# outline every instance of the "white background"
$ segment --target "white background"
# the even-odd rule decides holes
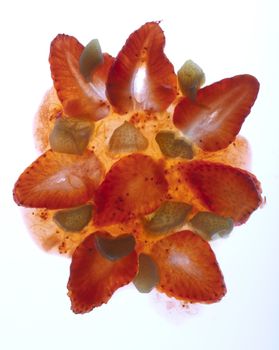
[[[0,281],[0,348],[4,350],[26,349],[30,350],[63,349],[160,349],[269,350],[279,349],[278,325],[279,321],[279,258],[278,202],[279,198],[278,83],[278,16],[279,10],[276,0],[190,1],[82,1],[2,1],[0,7],[0,20],[1,52],[0,57],[1,121],[0,216],[1,220]],[[66,294],[69,260],[42,252],[31,239],[22,221],[20,211],[12,201],[12,187],[18,175],[37,155],[34,148],[32,134],[33,117],[44,93],[51,85],[48,58],[50,41],[59,33],[74,34],[84,45],[93,38],[98,38],[104,51],[116,55],[130,33],[149,20],[160,20],[166,36],[166,53],[177,69],[187,59],[193,59],[204,69],[209,83],[240,73],[249,73],[255,75],[261,83],[261,90],[257,101],[240,134],[249,137],[253,152],[253,171],[261,181],[267,200],[267,206],[253,214],[249,222],[241,228],[235,229],[231,237],[218,243],[214,248],[226,280],[228,294],[220,303],[209,306],[195,306],[186,310],[154,293],[150,295],[139,295],[131,285],[116,292],[108,304],[86,315],[74,315],[70,310],[70,304]]]

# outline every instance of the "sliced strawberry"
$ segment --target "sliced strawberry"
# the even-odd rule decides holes
[[[28,207],[55,209],[68,208],[83,204],[92,198],[95,190],[101,180],[103,173],[102,165],[93,152],[87,151],[81,156],[57,153],[50,150],[42,155],[25,170],[20,176],[14,187],[14,199],[17,204]]]
[[[175,109],[173,119],[175,125],[184,132],[186,136],[204,150],[209,151],[215,151],[226,147],[233,142],[256,99],[259,89],[259,84],[255,77],[248,75],[240,75],[222,80],[204,88],[198,91],[196,100],[194,101],[184,97]]]
[[[223,164],[204,161],[194,161],[181,164],[178,169],[182,176],[182,180],[186,182],[197,196],[204,204],[208,209],[222,216],[232,218],[236,224],[242,224],[248,219],[252,212],[258,208],[262,202],[260,184],[254,175],[244,170]]]
[[[164,54],[163,50],[165,43],[165,38],[163,32],[158,23],[151,22],[144,25],[130,35],[124,46],[118,55],[109,73],[107,85],[107,92],[109,100],[119,113],[124,113],[132,109],[137,105],[146,110],[162,111],[168,107],[175,98],[177,90],[176,83],[176,76],[174,72],[173,66]],[[145,69],[144,87],[140,94],[140,98],[136,95],[135,78],[140,68]]]
[[[108,302],[113,293],[119,288],[131,282],[137,273],[138,265],[138,259],[135,250],[127,256],[115,261],[104,258],[97,249],[96,244],[95,235],[91,233],[74,252],[70,269],[70,277],[68,283],[69,296],[72,304],[72,310],[76,313],[85,313],[90,311],[94,308]],[[101,232],[95,232],[101,235]]]
[[[106,84],[108,76],[108,74],[112,65],[115,60],[112,56],[106,53],[103,54],[103,60],[104,58],[103,64],[99,65],[92,74],[91,77],[91,81],[94,87],[98,92],[98,93],[104,101],[105,100],[107,99],[106,94]]]
[[[211,303],[219,301],[226,294],[226,289],[223,278],[214,254],[208,243],[199,236],[189,231],[182,231],[173,234],[156,242],[152,248],[151,255],[159,268],[160,281],[156,288],[168,295],[188,302],[196,302]]]
[[[91,118],[94,120],[98,120],[106,116],[109,111],[109,106],[105,98],[104,86],[109,68],[112,63],[112,59],[107,55],[105,56],[104,63],[97,68],[95,72],[96,76],[93,80],[93,86],[95,81],[97,85],[92,87],[92,85],[84,79],[79,70],[79,59],[84,47],[73,37],[62,34],[56,37],[51,44],[49,60],[53,82],[59,98],[64,108],[66,114],[73,117],[78,117]]]
[[[164,170],[161,163],[154,161],[151,157],[140,154],[133,154],[119,160],[115,163],[107,174],[105,179],[96,192],[95,200],[96,208],[94,218],[95,224],[101,226],[116,223],[124,222],[138,215],[150,213],[157,208],[164,199],[168,188],[164,175]]]

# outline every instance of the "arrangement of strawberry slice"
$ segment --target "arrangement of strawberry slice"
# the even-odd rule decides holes
[[[42,208],[48,213],[47,219],[59,224],[58,218],[62,215],[70,229],[64,231],[63,225],[57,226],[57,245],[66,252],[70,240],[72,256],[68,286],[68,293],[74,313],[85,313],[107,302],[117,289],[131,282],[142,293],[155,289],[184,302],[213,303],[219,301],[226,293],[224,279],[209,240],[228,223],[228,229],[243,224],[262,203],[260,183],[253,174],[244,169],[237,168],[237,164],[244,164],[241,152],[245,149],[242,142],[234,142],[257,97],[259,84],[256,78],[247,74],[235,76],[202,88],[205,78],[203,71],[193,61],[187,61],[176,75],[173,66],[164,53],[165,36],[158,22],[149,22],[130,35],[116,59],[102,52],[98,41],[94,39],[85,47],[73,37],[59,34],[51,44],[49,60],[55,95],[59,104],[59,113],[54,113],[49,99],[45,100],[40,118],[44,131],[40,132],[44,153],[19,176],[14,188],[14,201],[23,207]],[[152,235],[146,223],[158,222],[159,212],[164,223],[176,222]],[[200,231],[206,224],[207,217],[214,221],[209,235]],[[188,208],[185,214],[174,213],[180,220],[173,220],[169,217],[175,209]],[[83,212],[81,208],[89,208],[85,220],[76,216]],[[134,118],[144,118],[144,123],[133,125]],[[44,140],[51,133],[51,143]],[[83,225],[75,225],[75,220],[81,221]],[[125,142],[116,139],[124,135]],[[140,75],[141,89],[137,84]],[[139,137],[144,146],[139,147]],[[173,210],[161,210],[167,206]]]

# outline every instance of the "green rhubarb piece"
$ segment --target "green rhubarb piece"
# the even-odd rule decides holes
[[[185,203],[181,202],[170,201],[166,201],[152,214],[151,218],[146,220],[144,224],[146,230],[149,234],[154,235],[160,235],[168,232],[184,224],[186,220],[187,216],[191,209],[191,206]]]
[[[158,284],[159,280],[159,275],[158,268],[156,264],[152,258],[148,255],[144,254],[140,254],[139,259],[139,269],[137,274],[133,281],[134,284],[138,291],[142,293],[148,293]]]
[[[115,129],[110,139],[109,144],[109,148],[110,152],[115,153],[127,153],[139,151],[146,149],[148,145],[148,141],[138,129],[132,124],[126,121],[122,125]]]
[[[101,48],[98,39],[94,39],[88,43],[81,54],[79,61],[79,68],[81,73],[86,80],[89,81],[91,80],[91,76],[94,71],[99,65],[103,63],[103,56]]]
[[[59,227],[61,227],[63,230],[71,232],[80,231],[88,224],[92,217],[93,210],[93,206],[89,204],[83,206],[67,210],[64,210],[58,211],[54,214],[53,219]]]
[[[193,150],[191,144],[184,138],[176,138],[175,133],[171,131],[161,131],[156,135],[155,139],[159,146],[161,151],[164,155],[168,157],[173,158],[179,157],[187,159],[192,159],[193,157]]]
[[[199,212],[191,219],[190,223],[194,229],[198,230],[198,232],[204,239],[209,240],[219,237],[224,237],[228,236],[233,229],[234,225],[233,221],[231,218],[220,216],[211,212]]]
[[[106,258],[112,261],[114,261],[124,257],[128,255],[134,250],[135,246],[135,240],[133,236],[128,234],[126,234],[115,238],[113,237],[110,238],[106,237],[96,236],[96,245],[100,253]]]
[[[177,74],[179,86],[182,93],[186,96],[193,100],[196,98],[196,95],[199,88],[204,84],[205,80],[205,75],[201,68],[194,62],[191,60],[187,60],[182,66],[179,70]]]
[[[51,149],[56,152],[63,153],[72,154],[76,154],[81,155],[86,148],[89,142],[91,135],[93,131],[94,124],[89,121],[76,118],[58,118],[55,123],[54,127],[51,132],[49,137],[50,145]]]

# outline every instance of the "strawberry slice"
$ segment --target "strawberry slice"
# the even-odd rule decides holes
[[[14,199],[17,204],[27,207],[54,209],[68,208],[83,204],[92,198],[95,190],[101,180],[103,173],[102,165],[93,152],[87,151],[81,156],[58,153],[49,150],[41,156],[34,162],[21,174],[14,187]]]
[[[161,163],[154,161],[151,157],[140,154],[133,154],[119,160],[115,163],[107,174],[105,179],[96,192],[95,199],[96,208],[94,218],[95,224],[101,226],[116,223],[124,222],[141,214],[147,214],[153,211],[158,207],[164,199],[167,192],[168,186],[164,176],[164,170]]]
[[[70,277],[68,283],[68,294],[71,300],[72,306],[72,310],[76,313],[85,313],[90,311],[94,308],[107,302],[116,290],[132,281],[137,272],[138,266],[138,259],[135,250],[127,256],[115,261],[104,258],[99,252],[96,246],[95,234],[91,234],[85,239],[75,251],[72,258],[72,262],[70,268]],[[102,232],[95,232],[99,235],[102,235]]]
[[[151,255],[159,268],[160,281],[157,287],[159,291],[163,292],[169,296],[189,302],[213,303],[218,301],[226,294],[226,289],[223,278],[214,254],[209,244],[199,236],[190,231],[180,231],[158,241],[153,245]]]
[[[163,32],[158,23],[151,22],[144,25],[130,35],[124,46],[118,55],[109,73],[107,84],[107,92],[109,100],[119,113],[124,113],[138,106],[143,109],[147,110],[160,111],[165,110],[176,97],[177,87],[176,76],[174,72],[173,66],[164,54],[163,50],[165,43],[165,38]],[[137,88],[135,82],[137,73],[142,74],[144,88],[137,92]]]
[[[242,224],[248,219],[252,212],[258,208],[262,202],[261,191],[260,184],[254,175],[244,170],[223,164],[199,160],[181,164],[178,169],[182,176],[182,180],[188,184],[195,194],[209,210],[219,215],[232,218],[236,224]]]
[[[174,124],[193,142],[206,151],[215,151],[226,147],[233,142],[256,99],[259,89],[259,84],[255,77],[248,75],[240,75],[222,80],[204,88],[198,91],[195,102],[188,98],[183,98],[178,104],[175,109],[173,117]]]
[[[94,87],[94,89],[96,89],[103,100],[107,100],[106,93],[106,84],[108,76],[108,74],[112,65],[115,60],[112,56],[106,53],[103,53],[103,63],[98,66],[92,73],[91,76],[91,81]]]
[[[97,68],[95,72],[96,76],[93,80],[93,87],[90,82],[86,81],[79,71],[79,59],[84,47],[74,37],[60,34],[52,41],[50,51],[49,62],[55,89],[67,115],[74,117],[90,118],[94,120],[98,120],[106,116],[109,111],[109,106],[106,100],[105,93],[105,83],[108,71],[113,61],[109,55],[104,55],[104,63]],[[97,85],[94,86],[94,81]]]

